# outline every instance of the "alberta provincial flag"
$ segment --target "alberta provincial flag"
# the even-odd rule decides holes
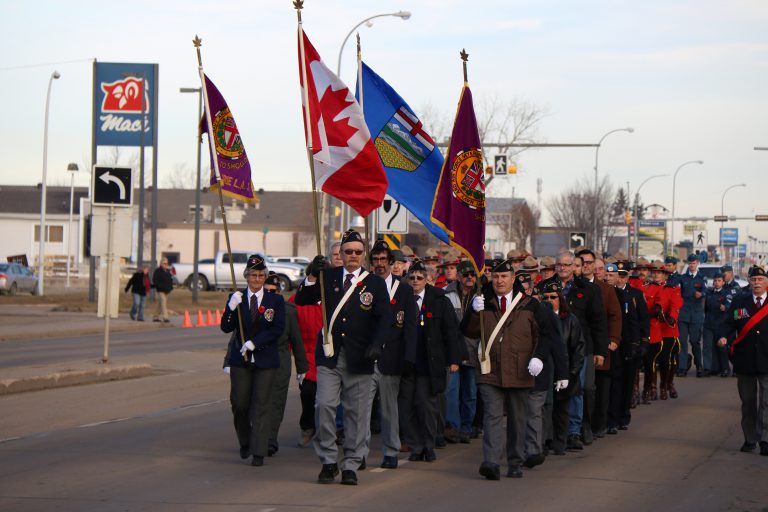
[[[465,83],[461,94],[448,150],[434,197],[431,216],[432,220],[448,232],[451,245],[461,250],[471,260],[479,275],[483,271],[485,255],[485,195],[484,168],[481,143],[474,111],[470,87]]]
[[[364,63],[362,63],[362,77],[363,107],[365,120],[386,173],[389,185],[387,192],[416,216],[431,233],[444,242],[449,243],[448,234],[439,226],[432,222],[430,215],[433,199],[443,163],[443,158],[435,142],[425,130],[421,121],[411,108],[383,79]],[[360,84],[358,84],[357,97],[360,98]]]
[[[364,119],[362,109],[348,88],[323,62],[304,32],[300,29],[300,56],[304,61],[299,63],[302,89],[306,88],[307,103],[305,107],[308,113],[305,117],[305,133],[312,148],[316,187],[354,208],[364,218],[382,204],[387,188],[387,179]],[[302,75],[302,69],[306,69],[306,84]]]

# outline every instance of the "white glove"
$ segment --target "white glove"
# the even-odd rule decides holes
[[[240,351],[242,356],[244,357],[247,351],[249,351],[253,352],[256,348],[252,341],[249,340],[244,343]]]
[[[306,373],[299,373],[301,374],[297,374],[296,379],[299,386],[301,386],[306,376]]]
[[[568,386],[569,382],[566,378],[565,380],[559,380],[555,382],[555,391],[557,392],[566,389]]]
[[[479,312],[485,309],[485,300],[483,295],[477,295],[473,298],[472,303],[472,308],[475,312]]]
[[[227,366],[223,368],[224,373],[228,375],[230,374],[230,368],[231,367]]]
[[[535,377],[539,375],[543,368],[543,362],[539,359],[534,357],[530,361],[528,366],[528,370],[531,375]]]
[[[228,303],[228,308],[232,311],[234,312],[242,301],[242,292],[238,291],[237,291],[232,294]]]

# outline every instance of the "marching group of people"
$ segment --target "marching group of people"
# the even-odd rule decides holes
[[[675,377],[684,377],[694,365],[697,377],[731,375],[730,360],[738,380],[745,442],[741,451],[753,451],[759,442],[761,455],[768,455],[768,344],[759,329],[768,308],[763,308],[768,278],[760,266],[750,269],[750,291],[742,291],[733,280],[733,270],[725,265],[709,290],[693,254],[684,273],[678,273],[678,260],[632,262],[622,255],[601,257],[588,248],[538,260],[522,251],[510,251],[506,259],[486,260],[484,273],[478,276],[474,265],[450,250],[442,256],[430,249],[420,258],[377,241],[368,252],[360,234],[350,229],[333,248],[329,259],[317,255],[307,269],[307,277],[287,303],[278,292],[280,284],[258,255],[250,256],[245,272],[248,288],[231,294],[221,320],[222,331],[232,334],[224,365],[231,378],[231,404],[241,457],[258,466],[279,450],[277,435],[285,407],[293,354],[301,396],[300,446],[313,445],[322,465],[317,482],[333,483],[340,472],[342,484],[357,485],[357,472],[366,468],[372,433],[381,435],[383,468],[396,469],[401,451],[413,462],[434,462],[445,443],[469,443],[482,437],[482,460],[478,472],[488,480],[499,480],[503,464],[509,477],[523,477],[523,468],[541,465],[549,454],[562,455],[629,428],[633,408],[659,400],[676,399]]]

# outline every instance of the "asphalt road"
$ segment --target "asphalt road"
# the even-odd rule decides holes
[[[152,331],[110,333],[110,341],[109,354],[111,358],[135,356],[146,354],[167,353],[182,350],[196,350],[219,349],[223,352],[227,345],[229,338],[218,326],[189,329],[170,327]],[[41,365],[88,359],[100,358],[103,352],[104,335],[100,334],[30,340],[7,341],[0,343],[0,368],[34,365]]]
[[[315,484],[320,465],[312,449],[295,448],[299,408],[296,386],[292,387],[280,437],[281,451],[256,469],[239,459],[227,400],[228,382],[218,366],[221,350],[155,355],[175,363],[178,370],[136,380],[0,396],[0,510],[27,511],[69,510],[128,511],[304,511],[308,510],[427,511],[500,510],[685,511],[768,510],[768,457],[740,453],[739,405],[734,379],[681,379],[679,399],[637,408],[629,431],[597,441],[583,452],[549,457],[544,465],[525,472],[524,478],[487,482],[476,474],[482,453],[480,441],[439,450],[436,463],[402,463],[398,470],[380,470],[379,440],[375,436],[368,470],[359,473],[359,487]]]

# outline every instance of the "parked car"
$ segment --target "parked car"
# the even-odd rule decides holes
[[[300,256],[275,256],[271,257],[268,257],[276,262],[286,262],[302,264],[306,267],[312,261],[309,258]]]
[[[711,288],[713,285],[713,279],[714,275],[720,272],[721,264],[709,263],[701,263],[698,268],[698,272],[702,273],[706,280],[707,286]],[[737,275],[734,275],[734,279],[739,286],[743,288],[749,284],[746,280]],[[687,265],[682,272],[683,273],[687,272]]]
[[[214,259],[208,259],[200,260],[198,264],[198,290],[221,289],[225,290],[231,288],[231,277],[228,252],[224,251],[219,251]],[[302,264],[276,261],[270,257],[265,258],[269,270],[274,272],[280,277],[281,285],[281,291],[289,291],[296,287],[305,277],[304,272],[306,265]],[[248,251],[232,250],[232,258],[236,282],[238,288],[246,287],[246,282],[243,273],[248,256],[255,253]],[[173,265],[177,281],[186,287],[192,289],[193,264],[178,263]]]
[[[35,295],[38,293],[38,278],[31,269],[21,264],[15,263],[0,263],[0,292],[15,295],[20,292],[29,292]]]

